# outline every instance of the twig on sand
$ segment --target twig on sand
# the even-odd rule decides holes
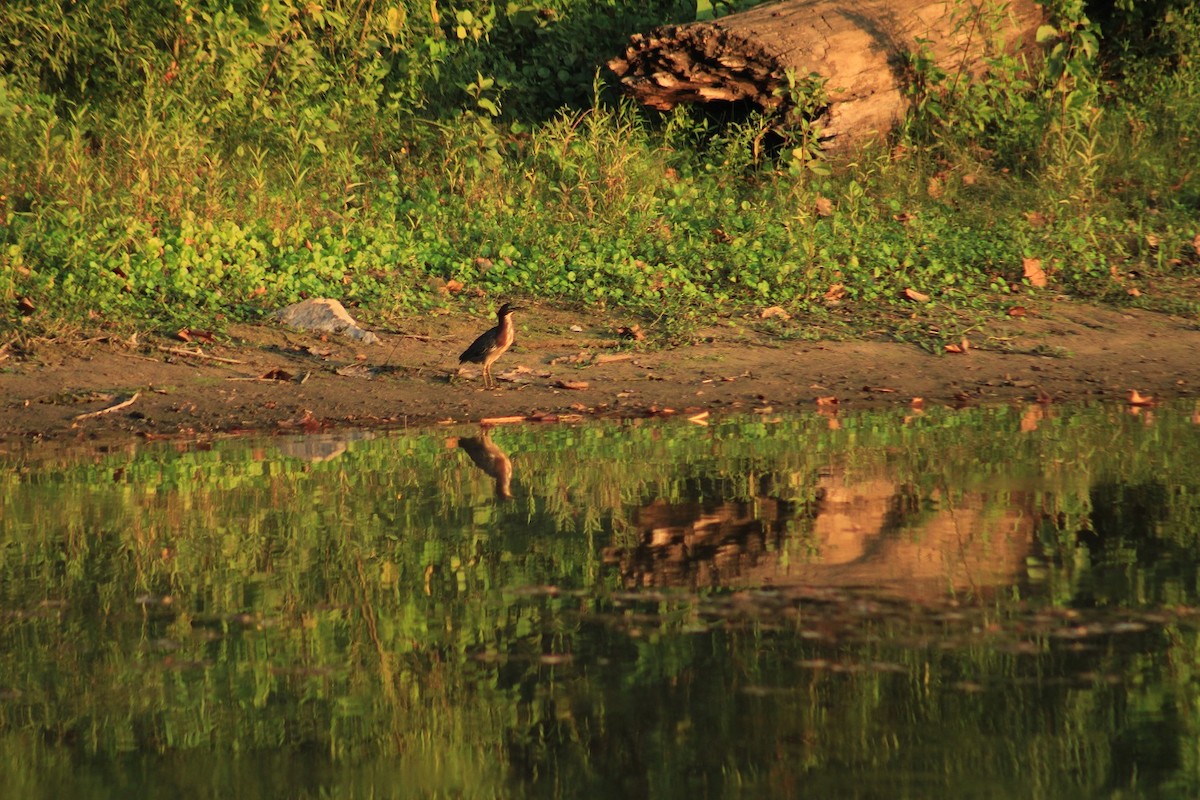
[[[183,348],[171,347],[162,345],[158,345],[156,350],[178,355],[206,359],[229,364],[241,364],[245,363],[244,361],[207,354],[197,350],[190,350]]]
[[[79,420],[96,417],[112,413],[132,405],[140,396],[140,390],[128,398],[118,403],[100,410],[80,414],[75,416],[73,420]]]
[[[508,416],[484,418],[479,421],[480,426],[490,426],[523,422],[530,418],[522,414],[521,415]]]

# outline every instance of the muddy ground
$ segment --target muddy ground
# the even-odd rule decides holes
[[[734,317],[698,333],[695,343],[665,350],[623,340],[614,331],[623,321],[593,313],[534,307],[518,315],[518,344],[498,362],[499,390],[483,391],[477,365],[458,366],[457,356],[492,320],[443,314],[406,319],[403,330],[377,330],[383,342],[364,346],[338,336],[299,332],[268,324],[235,326],[197,348],[210,358],[181,354],[198,343],[142,335],[135,340],[47,341],[0,346],[0,445],[28,439],[97,440],[118,437],[193,437],[229,433],[309,431],[349,426],[394,427],[524,416],[546,419],[599,416],[813,410],[820,398],[835,398],[839,412],[922,401],[924,406],[1034,402],[1127,401],[1132,389],[1157,401],[1200,396],[1200,321],[1141,311],[1128,311],[1059,300],[969,334],[969,349],[963,354],[936,354],[896,341],[811,341],[766,334],[761,320]],[[111,413],[84,417],[135,397]],[[795,334],[804,331],[803,319],[786,323]]]

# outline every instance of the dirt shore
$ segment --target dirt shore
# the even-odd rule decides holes
[[[190,437],[224,433],[300,432],[340,427],[394,427],[511,417],[636,416],[671,413],[814,410],[818,398],[835,398],[839,411],[923,401],[924,406],[1029,402],[1127,401],[1132,390],[1159,401],[1200,395],[1200,321],[1061,301],[972,334],[965,354],[932,354],[912,345],[888,341],[809,341],[766,335],[759,320],[733,318],[699,334],[696,344],[660,350],[622,341],[613,330],[618,321],[590,313],[534,308],[518,316],[518,344],[498,362],[499,390],[483,391],[475,364],[460,368],[456,356],[491,320],[436,314],[408,320],[404,331],[378,331],[382,343],[364,346],[336,335],[324,336],[267,325],[236,325],[208,344],[142,337],[135,341],[41,342],[21,351],[0,346],[0,444],[28,439],[89,440],[118,437]],[[131,403],[110,412],[86,417],[132,398]],[[198,347],[207,358],[181,352]]]

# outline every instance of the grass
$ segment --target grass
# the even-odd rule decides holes
[[[0,337],[87,336],[97,332],[222,326],[309,296],[336,296],[369,321],[466,303],[491,306],[512,295],[621,310],[651,323],[660,340],[679,341],[717,311],[749,315],[779,304],[795,317],[788,325],[763,324],[781,336],[887,334],[939,350],[944,339],[1015,304],[1054,294],[1186,314],[1199,312],[1200,123],[1195,60],[1178,59],[1166,79],[1148,56],[1125,64],[1120,81],[1103,82],[1099,65],[1081,49],[1061,56],[1081,77],[1068,84],[1048,66],[1032,84],[1007,60],[970,86],[934,76],[921,84],[927,101],[891,143],[869,146],[818,171],[756,153],[749,142],[775,120],[757,119],[723,129],[685,110],[653,118],[595,84],[590,106],[519,118],[499,111],[504,88],[477,71],[450,112],[432,113],[433,87],[401,89],[359,69],[339,87],[318,88],[322,61],[255,99],[254,87],[282,79],[242,51],[244,73],[180,44],[193,60],[158,70],[150,63],[123,88],[97,87],[80,99],[16,72],[0,76]],[[309,21],[296,11],[288,47],[273,39],[285,62],[301,44],[329,46],[304,34]],[[212,16],[207,36],[251,36],[249,30]],[[223,75],[252,96],[245,104],[210,84]],[[1024,274],[1025,259],[1038,259],[1048,282],[1034,287]],[[341,57],[370,64],[347,28]],[[458,42],[477,69],[483,55]],[[1086,41],[1063,25],[1062,42]],[[463,67],[442,52],[443,68]],[[1069,112],[1067,98],[1085,98]]]

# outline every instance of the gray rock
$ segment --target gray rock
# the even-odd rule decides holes
[[[293,304],[275,313],[276,318],[282,323],[295,329],[338,333],[342,333],[364,344],[374,344],[379,342],[379,337],[372,332],[362,329],[348,313],[338,300],[324,298],[316,298]]]

